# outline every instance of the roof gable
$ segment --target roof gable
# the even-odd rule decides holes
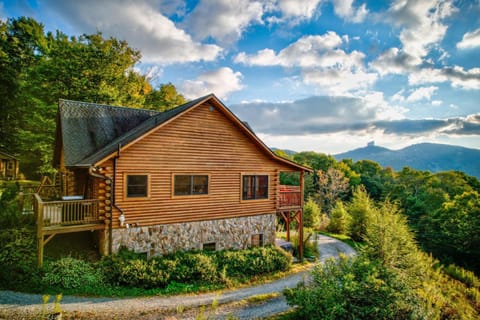
[[[65,166],[71,166],[86,167],[98,164],[111,157],[119,149],[124,149],[178,117],[183,115],[194,108],[206,102],[210,103],[221,110],[228,118],[264,152],[276,160],[300,170],[311,171],[311,169],[299,165],[289,160],[279,157],[274,153],[258,138],[250,127],[239,119],[214,95],[210,94],[164,112],[101,105],[71,101],[61,100],[59,109],[60,123],[56,125],[61,127],[65,158]]]
[[[60,131],[64,152],[65,166],[74,166],[80,161],[108,145],[111,141],[128,132],[158,113],[160,113],[156,111],[112,106],[66,100],[60,100],[59,103],[57,130],[62,130]]]

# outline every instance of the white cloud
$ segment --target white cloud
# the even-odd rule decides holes
[[[443,101],[441,100],[434,100],[431,102],[432,106],[438,106],[442,105]]]
[[[252,66],[272,66],[295,67],[309,67],[321,65],[323,66],[334,65],[342,60],[348,59],[348,54],[341,50],[334,50],[342,44],[342,38],[334,32],[330,31],[323,35],[314,35],[304,36],[292,44],[277,53],[271,49],[264,49],[259,51],[254,55],[248,55],[244,52],[240,53],[235,57],[234,62],[241,63]],[[360,57],[361,53],[354,51],[351,56]]]
[[[443,38],[448,27],[442,23],[443,19],[447,18],[457,11],[451,0],[433,0],[413,1],[397,0],[390,6],[389,13],[392,21],[403,28],[400,34],[400,40],[403,46],[402,51],[415,59],[415,64],[420,65],[423,59],[429,52],[433,45],[439,43]]]
[[[349,95],[349,92],[368,89],[377,79],[377,75],[374,73],[369,73],[361,69],[351,68],[348,67],[344,68],[330,67],[332,68],[307,68],[303,70],[302,75],[305,83],[314,85],[318,88],[318,92],[335,96],[344,95]]]
[[[469,49],[477,47],[480,47],[480,28],[474,31],[465,33],[463,36],[462,40],[458,43],[457,42],[456,46],[458,49]]]
[[[430,86],[428,87],[423,87],[416,89],[407,97],[406,101],[409,102],[415,102],[423,100],[430,100],[432,96],[438,89],[439,88],[434,86]]]
[[[242,74],[239,72],[235,72],[231,69],[227,67],[223,67],[217,70],[208,72],[201,74],[194,80],[190,80],[184,81],[180,87],[180,91],[188,98],[193,99],[211,93],[213,93],[221,99],[227,100],[230,93],[241,90],[244,86],[241,82],[242,78]]]
[[[277,5],[284,17],[289,18],[298,18],[302,20],[307,20],[311,19],[314,15],[317,8],[321,2],[321,0],[304,0],[300,1],[296,0],[278,0]]]
[[[410,85],[415,85],[429,83],[440,83],[449,81],[453,87],[468,90],[476,90],[480,89],[480,68],[474,68],[467,70],[459,66],[455,66],[453,67],[446,67],[441,69],[425,68],[410,74],[408,80]]]
[[[181,63],[202,61],[211,61],[217,58],[223,50],[218,45],[204,44],[194,41],[191,36],[177,26],[156,8],[161,6],[158,1],[144,1],[132,2],[127,0],[100,2],[96,0],[70,1],[44,0],[43,4],[50,10],[64,17],[68,17],[69,23],[77,25],[82,30],[86,32],[93,32],[100,30],[106,35],[127,40],[130,46],[141,49],[144,62],[154,62],[162,64]]]
[[[330,31],[323,35],[314,35],[304,36],[280,51],[278,53],[271,49],[264,49],[259,51],[255,54],[249,55],[243,52],[240,53],[235,57],[234,62],[252,66],[280,66],[290,68],[300,68],[302,77],[306,84],[313,84],[318,88],[320,93],[328,93],[336,95],[341,95],[353,90],[368,88],[377,78],[377,74],[367,72],[363,66],[364,54],[355,50],[349,53],[339,48],[345,40],[334,32]]]
[[[389,74],[403,74],[409,72],[412,68],[417,62],[415,58],[407,54],[403,53],[397,48],[391,48],[387,50],[375,60],[368,65],[378,72],[382,76]]]
[[[264,11],[264,7],[261,2],[257,1],[239,0],[232,0],[228,1],[218,0],[202,0],[195,8],[191,14],[186,18],[185,22],[189,29],[194,34],[196,39],[202,40],[210,37],[222,43],[231,44],[240,38],[245,29],[252,24],[257,23],[262,23],[262,16]]]
[[[365,3],[356,9],[353,6],[354,0],[332,0],[334,6],[334,10],[336,15],[351,22],[355,23],[359,23],[365,20],[368,13]]]

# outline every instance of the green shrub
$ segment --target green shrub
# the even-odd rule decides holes
[[[304,257],[318,257],[319,252],[318,251],[318,242],[316,238],[316,233],[310,228],[304,228],[304,239],[303,243]],[[299,238],[297,233],[293,233],[291,236],[291,241],[294,248],[293,254],[298,257],[299,243]]]
[[[291,264],[291,256],[281,249],[271,246],[267,246],[265,247],[257,247],[246,250],[232,251],[224,251],[216,252],[217,263],[220,269],[220,270],[225,269],[228,276],[231,277],[238,277],[253,276],[278,271],[283,271],[288,269]]]
[[[480,289],[480,279],[472,272],[452,264],[449,265],[449,266],[444,269],[444,272],[451,277],[461,282],[467,286],[473,288]]]
[[[168,269],[157,260],[153,259],[149,261],[142,259],[133,258],[133,259],[124,258],[121,256],[108,256],[103,258],[99,264],[103,273],[103,277],[107,283],[113,286],[117,286],[138,287],[147,289],[154,288],[161,288],[167,285],[170,278]],[[136,255],[129,255],[130,257],[134,257]]]
[[[42,281],[45,286],[61,290],[65,290],[85,288],[91,288],[103,284],[103,278],[101,272],[90,263],[83,260],[73,259],[75,258],[67,257],[55,261],[47,262],[44,268],[44,274]]]
[[[37,266],[36,245],[35,234],[34,230],[24,228],[20,229],[6,229],[0,231],[0,287],[4,289],[25,290],[32,290],[32,288],[38,288],[40,291],[40,285],[41,273]]]
[[[363,187],[358,187],[353,193],[353,197],[352,201],[348,207],[347,211],[349,215],[349,222],[348,235],[355,241],[359,242],[363,241],[366,234],[366,230],[372,218],[373,212],[375,210],[374,206],[367,193]]]
[[[348,223],[348,215],[342,201],[338,201],[335,205],[330,215],[330,221],[326,229],[329,232],[339,234],[345,234],[347,233]]]
[[[15,183],[6,183],[1,187],[3,187],[3,191],[0,196],[0,226],[5,229],[14,228],[21,228],[25,226],[33,226],[35,222],[34,215],[30,214],[26,215],[21,213],[19,207],[18,202],[19,186]]]
[[[297,306],[294,318],[305,319],[404,319],[413,317],[413,313],[405,304],[406,300],[412,303],[402,285],[395,275],[380,264],[361,257],[351,259],[343,257],[339,261],[329,260],[323,265],[318,265],[313,272],[313,282],[307,285],[302,283],[294,289],[286,289],[284,293],[289,305]]]
[[[315,228],[319,227],[320,219],[320,209],[318,205],[313,199],[310,196],[304,206],[303,213],[303,223],[304,227]]]
[[[174,259],[167,258],[163,260],[170,260],[170,267],[175,266],[175,268],[169,270],[172,281],[183,282],[199,281],[210,282],[216,282],[219,278],[219,274],[217,265],[212,257],[201,252],[179,252],[170,257]]]
[[[134,253],[122,252],[121,254],[102,258],[99,266],[103,272],[105,281],[112,286],[140,287],[145,289],[164,288],[168,292],[181,288],[182,292],[191,292],[185,285],[194,286],[207,283],[210,285],[231,283],[232,278],[242,279],[249,277],[281,270],[287,270],[291,262],[291,257],[281,249],[270,246],[243,250],[233,250],[209,252],[179,252],[163,256],[154,257],[149,260],[141,259]]]

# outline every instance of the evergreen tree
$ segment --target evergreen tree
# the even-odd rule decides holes
[[[348,233],[351,238],[355,241],[363,241],[365,236],[368,225],[370,222],[374,209],[373,203],[371,201],[364,188],[358,187],[353,193],[353,197],[352,201],[348,207],[347,211],[349,215],[349,220]]]
[[[341,234],[346,234],[348,230],[348,215],[345,206],[344,206],[342,201],[337,201],[330,215],[330,221],[327,227],[327,231],[334,233]]]

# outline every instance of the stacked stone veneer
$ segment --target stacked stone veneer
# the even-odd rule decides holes
[[[275,239],[276,223],[276,214],[265,214],[254,216],[226,219],[201,221],[149,226],[144,226],[116,229],[112,230],[112,250],[115,254],[122,246],[127,248],[136,252],[144,252],[151,256],[160,255],[181,250],[201,250],[205,243],[215,243],[216,250],[229,249],[244,249],[251,246],[251,241],[252,235],[259,234],[263,234],[263,240],[264,244],[273,244]]]

